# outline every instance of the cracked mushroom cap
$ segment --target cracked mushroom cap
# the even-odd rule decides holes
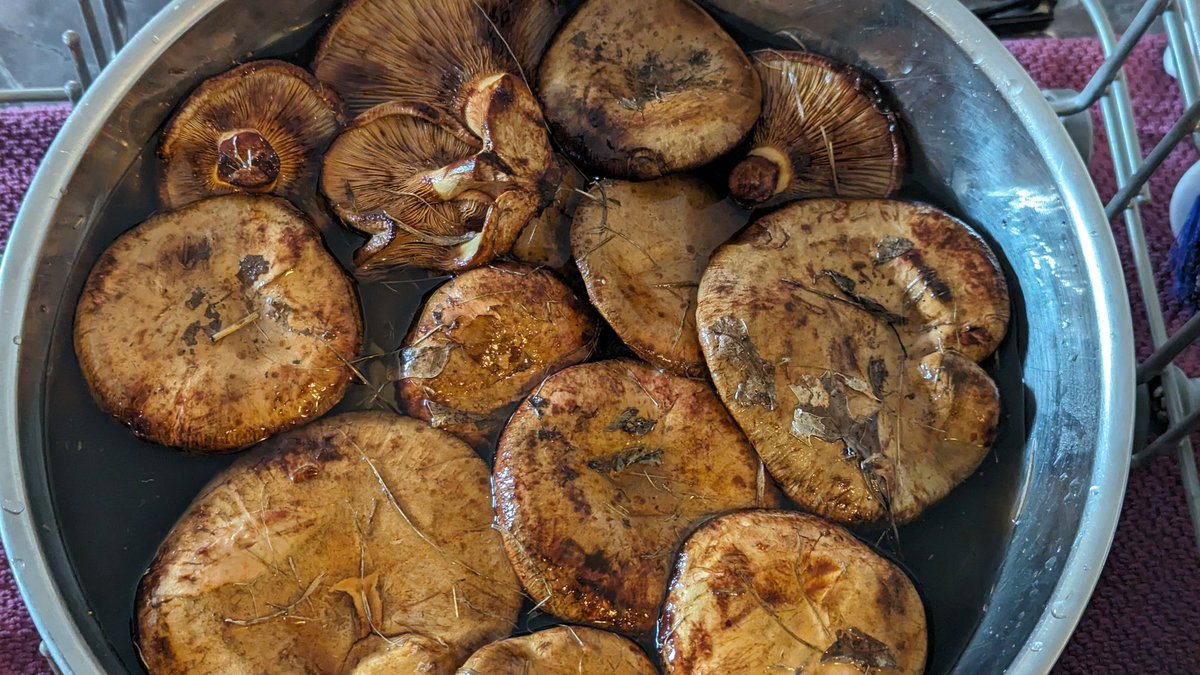
[[[968,477],[988,453],[997,431],[1000,403],[995,383],[977,363],[991,354],[1006,334],[1010,299],[997,260],[982,240],[961,222],[933,207],[900,201],[815,199],[795,202],[759,220],[715,253],[699,287],[697,314],[701,345],[719,394],[782,489],[803,508],[841,523],[909,522]]]
[[[216,477],[201,493],[166,538],[139,587],[136,606],[138,647],[151,673],[379,672],[385,665],[417,667],[445,673],[479,647],[510,633],[523,599],[492,522],[488,467],[464,442],[410,418],[375,412],[344,414],[322,420],[258,446]]]
[[[565,23],[548,50],[541,65],[539,90],[547,120],[556,138],[570,155],[605,174],[623,178],[646,179],[707,164],[737,145],[748,133],[760,114],[762,90],[751,62],[728,34],[692,0],[589,0]]]
[[[721,516],[702,525],[685,543],[666,600],[660,625],[660,647],[666,673],[891,673],[915,675],[923,674],[928,648],[926,616],[921,600],[910,579],[901,570],[839,527],[812,516],[796,512],[750,511]]]
[[[762,115],[754,129],[746,156],[733,169],[728,180],[732,197],[748,206],[768,206],[802,198],[823,197],[871,198],[892,196],[900,186],[906,161],[906,150],[895,112],[887,105],[881,85],[863,70],[811,53],[765,50],[750,54],[764,88]]]
[[[252,62],[205,81],[185,101],[167,126],[158,152],[164,163],[159,183],[159,196],[166,207],[175,208],[206,197],[237,192],[268,193],[286,198],[313,216],[317,216],[316,187],[322,154],[343,125],[342,105],[337,97],[302,68],[281,61],[265,60]]]
[[[494,466],[494,500],[497,520],[508,554],[527,593],[541,609],[563,619],[638,636],[652,631],[677,548],[691,528],[708,516],[728,510],[776,505],[778,497],[751,448],[707,383],[664,374],[639,361],[618,359],[573,366],[547,378],[515,412],[500,440]]]
[[[472,269],[446,282],[431,294],[411,328],[401,351],[400,378],[397,384],[398,399],[409,414],[456,435],[481,450],[491,444],[517,404],[549,375],[590,357],[598,335],[597,321],[587,305],[551,273],[523,266],[505,264]]]
[[[630,640],[606,631],[583,627],[557,626],[528,635],[503,640],[484,646],[468,659],[458,671],[458,675],[525,675],[531,673],[542,675],[655,675],[658,671],[638,646]]]
[[[84,376],[98,405],[145,439],[168,446],[207,451],[234,450],[314,419],[332,408],[344,395],[352,373],[348,361],[356,357],[363,341],[360,310],[352,283],[327,250],[312,223],[285,201],[274,197],[235,194],[207,199],[151,218],[122,235],[103,252],[88,276],[75,314],[74,347]]]
[[[745,225],[749,214],[716,193],[707,183],[693,176],[677,175],[646,182],[606,180],[596,185],[577,209],[570,233],[575,260],[593,304],[625,344],[642,359],[675,374],[697,377],[705,375],[705,365],[696,334],[695,312],[696,290],[711,253]]]

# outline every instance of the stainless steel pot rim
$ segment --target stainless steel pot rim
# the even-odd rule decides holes
[[[1064,158],[1058,151],[1071,145],[1065,131],[1026,73],[1003,46],[967,9],[954,0],[907,0],[931,19],[972,58],[1021,118],[1059,185],[1083,252],[1089,280],[1097,298],[1098,325],[1109,327],[1100,333],[1099,364],[1104,373],[1101,418],[1108,421],[1097,444],[1101,450],[1090,483],[1100,489],[1088,497],[1078,533],[1051,600],[1059,611],[1045,612],[1008,672],[1033,673],[1048,671],[1065,646],[1095,586],[1114,535],[1128,473],[1128,457],[1133,431],[1134,346],[1131,317],[1114,239],[1108,227],[1089,228],[1088,224],[1108,223],[1082,160],[1075,154]],[[6,255],[0,263],[0,326],[22,327],[45,231],[51,227],[57,201],[80,161],[80,152],[99,131],[120,102],[121,97],[172,44],[224,0],[178,0],[159,13],[129,43],[89,89],[56,138],[29,189],[30,195],[46,195],[45,199],[23,203],[11,233],[8,248],[23,255]],[[0,523],[0,536],[10,559],[24,562],[12,566],[16,582],[53,661],[66,672],[100,672],[101,666],[67,609],[61,591],[52,576],[30,512],[23,506],[27,492],[17,414],[19,335],[0,335],[0,448],[0,494],[4,507]]]

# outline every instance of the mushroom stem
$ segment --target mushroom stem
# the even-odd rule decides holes
[[[740,203],[753,205],[763,203],[787,189],[791,182],[793,171],[790,160],[782,151],[770,146],[761,146],[751,150],[747,157],[736,165],[729,175],[729,187],[731,196]]]
[[[251,190],[269,189],[276,182],[280,169],[280,157],[264,136],[253,130],[240,130],[223,135],[218,142],[217,175],[219,180],[236,187]]]
[[[211,341],[215,343],[234,333],[257,320],[260,318],[259,312],[254,311],[231,325],[215,333],[210,336]]]

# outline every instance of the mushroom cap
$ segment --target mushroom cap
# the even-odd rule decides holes
[[[372,635],[355,643],[344,661],[345,665],[339,672],[348,675],[391,675],[400,673],[415,675],[451,675],[463,658],[447,645],[423,635],[409,633],[396,636],[385,637]]]
[[[514,413],[500,440],[494,466],[494,501],[498,524],[510,558],[525,589],[540,608],[563,619],[636,635],[652,630],[670,573],[674,552],[690,528],[709,515],[735,509],[775,505],[776,496],[749,444],[706,382],[667,375],[635,360],[619,359],[573,366],[548,377]]]
[[[558,33],[542,61],[539,90],[550,129],[567,152],[585,164],[611,176],[646,179],[707,164],[737,145],[748,133],[760,114],[762,90],[748,57],[708,14],[690,0],[591,0],[585,3]]]
[[[622,340],[636,354],[651,363],[681,376],[703,376],[706,369],[696,334],[695,311],[697,286],[713,251],[746,225],[747,213],[719,195],[705,182],[693,176],[677,175],[642,183],[606,180],[596,185],[578,207],[571,231],[572,248],[591,301]]]
[[[593,350],[599,329],[596,320],[586,304],[548,271],[507,264],[477,268],[463,273],[437,288],[428,298],[403,344],[398,396],[407,413],[458,436],[479,449],[485,447],[503,427],[514,407],[548,375],[587,359]]]
[[[283,61],[264,60],[248,63],[205,81],[185,100],[166,127],[158,152],[163,161],[158,195],[167,208],[176,208],[206,197],[242,191],[268,193],[286,198],[312,216],[317,217],[316,188],[322,153],[340,130],[344,119],[340,99],[305,70]],[[237,172],[254,174],[248,181]]]
[[[319,79],[338,91],[352,115],[358,115],[379,104],[398,100],[441,107],[455,114],[462,108],[476,78],[500,72],[516,72],[516,66],[486,13],[476,0],[349,0],[331,23],[320,43],[312,70]]]
[[[1009,314],[1008,290],[996,259],[981,239],[958,220],[931,206],[896,201],[815,199],[792,203],[764,217],[714,254],[700,285],[696,315],[703,351],[719,394],[782,489],[803,508],[842,523],[911,521],[970,475],[988,453],[1000,419],[997,387],[976,362],[991,354],[1005,335]]]
[[[761,116],[753,132],[746,158],[732,170],[729,183],[733,198],[749,205],[769,206],[801,198],[824,197],[875,198],[892,196],[900,186],[906,161],[906,149],[895,112],[887,104],[882,85],[862,69],[814,54],[767,49],[750,54],[762,82],[764,94]]]
[[[606,631],[584,627],[557,626],[527,635],[498,641],[482,647],[471,656],[458,671],[462,675],[524,675],[528,673],[543,675],[655,675],[657,670],[640,648],[628,639]]]
[[[325,248],[313,224],[284,200],[272,197],[237,194],[207,199],[151,218],[122,235],[103,252],[90,273],[77,306],[74,331],[75,350],[87,383],[100,406],[144,439],[170,446],[213,451],[237,449],[320,416],[343,398],[351,373],[348,363],[361,349],[362,329],[359,306],[352,283]]]
[[[137,641],[150,673],[342,672],[343,663],[359,663],[361,673],[369,673],[372,661],[422,657],[436,659],[439,644],[459,663],[475,649],[510,632],[523,599],[491,519],[488,467],[464,442],[415,420],[377,411],[331,416],[257,447],[216,477],[201,493],[166,538],[139,587],[136,605]],[[371,635],[413,643],[389,655],[388,643]],[[361,655],[363,641],[382,656]]]
[[[840,527],[804,513],[760,510],[723,515],[702,525],[685,543],[665,603],[660,628],[660,647],[666,673],[767,673],[786,663],[787,672],[837,673],[894,672],[900,675],[923,674],[928,648],[927,622],[921,600],[909,577]]]

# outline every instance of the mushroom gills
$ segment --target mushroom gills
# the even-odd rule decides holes
[[[535,110],[501,103],[519,82],[505,75],[493,82],[491,104],[473,110],[480,138],[434,107],[396,102],[382,105],[359,117],[351,127],[336,140],[326,156],[321,186],[336,212],[346,224],[371,238],[355,255],[356,266],[368,272],[396,265],[410,265],[431,269],[457,271],[481,265],[509,252],[526,223],[553,201],[559,168],[541,127],[538,134],[515,138],[512,133],[513,125],[533,123]]]
[[[269,193],[284,197],[315,219],[325,219],[315,199],[321,155],[343,125],[342,105],[338,97],[304,70],[283,61],[265,60],[248,63],[205,81],[184,102],[167,125],[158,152],[163,161],[159,184],[160,199],[169,208],[176,208],[206,197],[237,192]]]
[[[861,69],[811,53],[763,50],[750,54],[763,85],[763,113],[753,130],[746,155],[729,173],[729,190],[734,199],[749,206],[764,207],[802,198],[821,197],[889,197],[900,187],[906,160],[906,149],[896,114],[887,102],[884,89],[874,78]]]

